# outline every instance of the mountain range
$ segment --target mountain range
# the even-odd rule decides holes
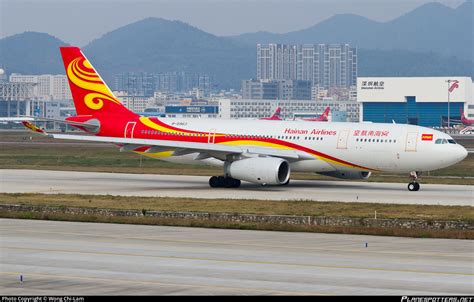
[[[433,52],[445,55],[456,56],[466,59],[472,60],[474,35],[473,26],[473,5],[471,1],[466,1],[455,9],[450,8],[435,2],[423,5],[397,18],[387,22],[378,22],[354,14],[339,14],[306,29],[282,34],[263,32],[249,33],[231,37],[235,40],[253,45],[257,43],[286,43],[293,44],[316,43],[347,43],[359,48],[388,50],[399,49],[420,52]]]
[[[284,34],[262,32],[226,37],[216,36],[179,21],[171,21],[159,18],[149,18],[124,26],[105,34],[82,48],[85,53],[107,82],[112,83],[114,75],[121,72],[157,72],[180,71],[198,72],[211,74],[218,88],[240,88],[240,80],[255,77],[256,71],[256,43],[348,43],[359,48],[358,76],[474,76],[473,55],[472,2],[467,1],[454,10],[437,3],[428,3],[400,17],[385,23],[373,21],[359,16],[346,14],[334,16],[309,28]],[[10,73],[36,74],[47,73],[64,73],[58,47],[67,43],[45,33],[26,32],[0,39],[0,65]]]

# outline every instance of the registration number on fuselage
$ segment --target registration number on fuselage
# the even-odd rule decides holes
[[[187,122],[172,122],[171,125],[176,126],[187,126]]]

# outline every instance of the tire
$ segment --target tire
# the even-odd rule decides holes
[[[415,191],[419,191],[420,187],[420,184],[419,183],[415,183]]]
[[[231,187],[235,188],[239,188],[241,184],[241,180],[235,179],[233,179],[233,186]]]
[[[213,176],[209,179],[209,183],[210,187],[215,188],[219,187],[219,183],[218,178],[219,177]]]
[[[223,183],[224,181],[224,187],[227,188],[232,188],[234,185],[234,179],[227,177],[225,177]]]
[[[226,178],[222,176],[218,176],[217,178],[218,182],[218,187],[225,187],[226,183]]]
[[[411,191],[417,191],[415,190],[416,186],[415,183],[412,182],[408,184],[408,190]]]

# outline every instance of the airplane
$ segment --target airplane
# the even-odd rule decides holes
[[[209,184],[212,188],[222,187],[231,188],[239,187],[242,181],[263,185],[288,185],[292,172],[311,172],[343,179],[368,179],[372,172],[410,173],[411,180],[408,186],[408,191],[419,191],[418,178],[420,172],[444,168],[462,161],[467,155],[466,149],[454,141],[448,134],[428,128],[412,125],[372,123],[333,123],[298,121],[237,120],[145,117],[128,110],[114,95],[78,47],[60,47],[77,115],[65,118],[64,122],[84,131],[87,135],[49,133],[34,125],[34,118],[20,118],[25,126],[37,133],[57,139],[111,143],[117,145],[121,151],[128,151],[166,161],[193,164],[199,163],[222,167],[223,175],[210,177]]]
[[[319,121],[324,122],[328,121],[328,117],[330,109],[329,105],[319,117],[305,118],[304,118],[301,120],[308,121]]]
[[[473,126],[474,124],[474,119],[467,119],[464,114],[463,110],[461,108],[461,123],[465,126]]]
[[[273,114],[272,116],[268,117],[260,118],[260,120],[283,120],[280,117],[281,109],[282,108],[278,107],[277,108]]]

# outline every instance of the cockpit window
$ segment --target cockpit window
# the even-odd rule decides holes
[[[449,143],[454,144],[456,144],[454,140],[451,139],[447,140],[448,139],[443,139],[439,138],[441,139],[436,139],[435,144],[448,144],[448,141],[450,142]]]

